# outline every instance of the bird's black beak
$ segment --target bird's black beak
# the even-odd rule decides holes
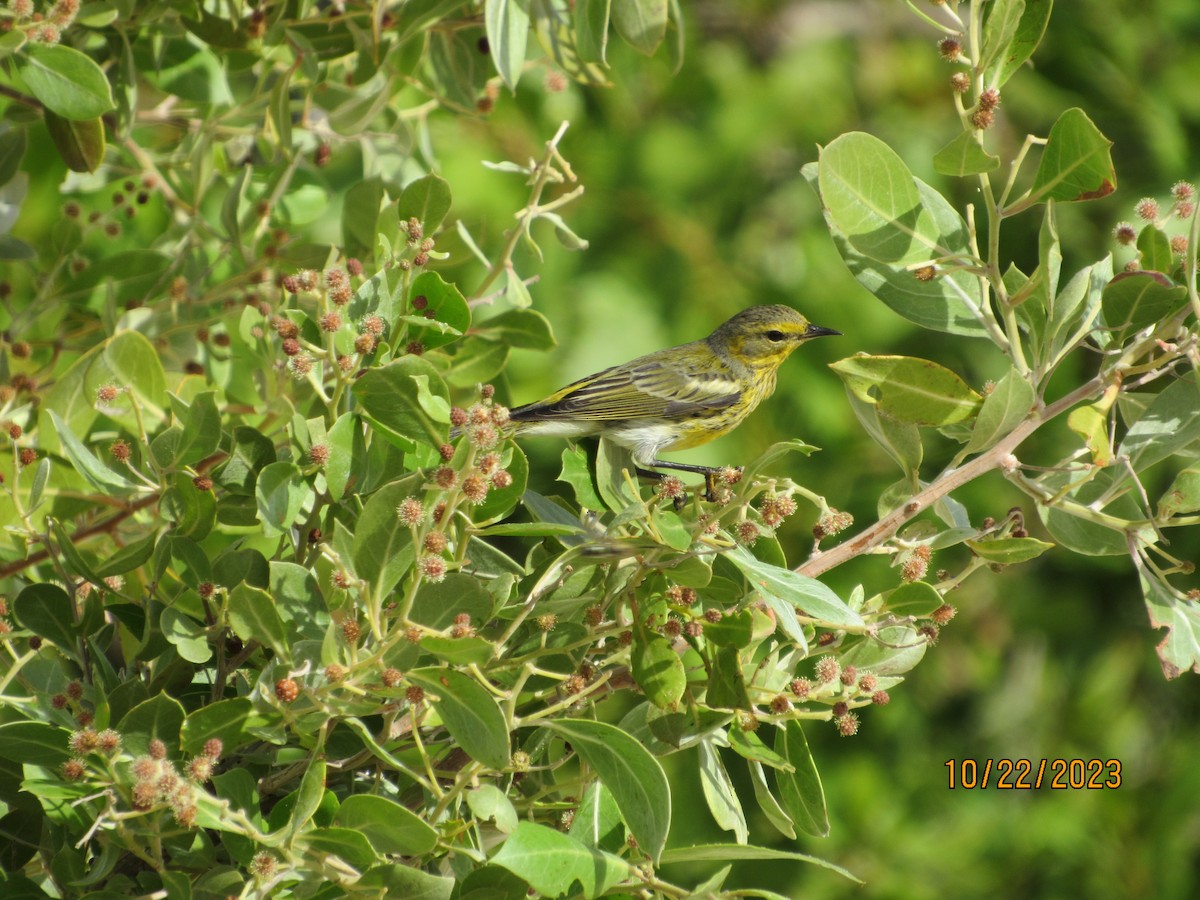
[[[839,336],[843,333],[835,330],[810,324],[802,336],[806,340],[812,338],[824,336]]]

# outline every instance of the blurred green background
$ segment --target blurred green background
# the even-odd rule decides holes
[[[1006,369],[991,346],[919,330],[889,311],[855,283],[838,258],[799,168],[841,132],[863,129],[887,141],[917,174],[962,204],[972,202],[972,182],[946,180],[933,171],[931,155],[959,131],[947,89],[952,68],[936,56],[936,35],[898,2],[710,2],[687,4],[687,56],[676,75],[662,53],[649,61],[612,42],[613,88],[591,89],[528,77],[516,97],[504,93],[486,122],[445,116],[433,120],[437,165],[455,189],[455,211],[488,247],[525,198],[521,177],[482,168],[479,159],[526,161],[566,118],[573,123],[561,147],[588,191],[565,215],[591,248],[571,253],[540,232],[545,262],[517,256],[517,271],[538,276],[533,303],[553,321],[560,344],[549,356],[518,351],[509,370],[508,400],[530,402],[575,378],[654,349],[703,336],[732,313],[754,303],[787,303],[846,336],[811,344],[784,366],[776,395],[732,436],[675,457],[702,463],[743,463],[774,441],[799,437],[823,449],[809,459],[792,457],[783,472],[869,525],[879,494],[901,474],[858,426],[829,362],[858,351],[920,355],[950,366],[977,388]],[[839,739],[830,726],[808,729],[830,807],[831,837],[778,843],[842,863],[868,882],[861,890],[821,868],[755,863],[737,867],[730,884],[756,884],[790,896],[915,898],[953,896],[1200,897],[1200,695],[1195,674],[1164,682],[1135,575],[1129,560],[1082,558],[1060,549],[1029,565],[974,576],[953,597],[960,613],[886,708],[866,710],[858,737]],[[1045,41],[1027,68],[1006,85],[991,147],[1008,162],[1028,131],[1044,135],[1063,109],[1080,105],[1113,142],[1119,189],[1103,201],[1059,207],[1065,276],[1113,250],[1109,234],[1143,195],[1164,197],[1176,180],[1200,178],[1200,6],[1193,0],[1078,0],[1057,4]],[[947,789],[947,759],[1119,759],[1124,780],[1118,790],[1016,791]],[[1021,504],[1034,520],[1033,506],[994,474],[961,493],[975,521]],[[673,843],[721,840],[697,790],[679,794]],[[871,557],[833,571],[828,581],[843,594],[858,583],[880,590],[898,581],[884,557]],[[1005,222],[1006,254],[1026,271],[1033,267],[1040,213]],[[530,440],[531,485],[553,493],[562,442]],[[1064,423],[1021,448],[1023,462],[1051,462],[1074,443]],[[812,517],[802,512],[779,535],[793,565],[809,552]],[[950,458],[950,445],[927,433],[927,473]],[[1200,559],[1200,540],[1179,535],[1170,549],[1182,558]],[[935,556],[932,567],[956,570],[965,559],[950,552]],[[453,273],[469,291],[482,273],[464,265]],[[760,818],[751,825],[757,841],[775,832]],[[1094,360],[1081,359],[1075,374],[1086,376]],[[677,772],[695,772],[695,760],[683,759]]]

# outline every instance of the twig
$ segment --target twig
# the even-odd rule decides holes
[[[1102,392],[1107,386],[1107,380],[1098,376],[1047,406],[1040,406],[992,448],[959,468],[950,471],[873,525],[854,537],[796,567],[795,572],[811,577],[816,577],[850,560],[870,551],[892,537],[902,525],[954,490],[995,468],[1030,435],[1047,422],[1085,400]]]

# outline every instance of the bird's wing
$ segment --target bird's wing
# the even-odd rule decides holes
[[[585,420],[615,420],[637,418],[677,418],[693,413],[720,409],[736,403],[741,393],[738,383],[723,367],[715,368],[710,361],[705,364],[682,362],[656,353],[623,365],[607,369],[567,386],[544,400],[512,411],[512,417],[518,421],[543,421],[561,418],[575,418]]]

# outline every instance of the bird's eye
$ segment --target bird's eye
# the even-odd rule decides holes
[[[785,336],[781,331],[775,330],[771,330],[766,333],[766,337],[773,342],[780,342],[784,340]]]

